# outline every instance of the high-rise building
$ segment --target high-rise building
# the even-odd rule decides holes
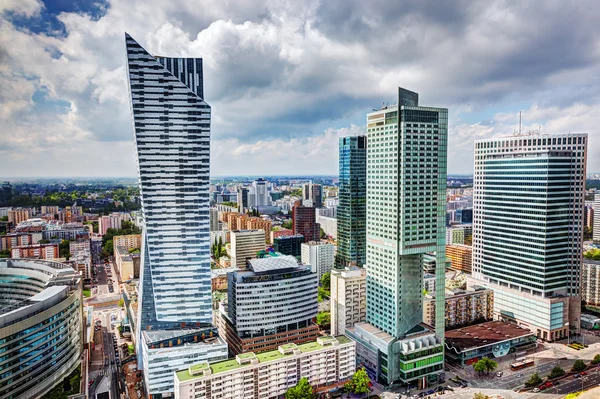
[[[248,260],[256,257],[257,252],[265,249],[265,234],[263,230],[235,230],[230,232],[231,250],[231,265],[241,269],[246,269]]]
[[[347,331],[358,343],[358,359],[377,380],[385,385],[420,381],[419,384],[436,381],[443,370],[445,233],[447,132],[447,109],[419,106],[418,94],[399,87],[397,105],[386,106],[367,115],[367,225],[366,229],[367,307],[366,323],[359,323]],[[435,332],[422,323],[423,256],[429,252],[436,252],[436,305]]]
[[[313,272],[317,274],[319,281],[320,281],[323,275],[331,271],[334,267],[336,246],[334,244],[317,241],[312,241],[310,242],[301,244],[301,259],[303,264],[311,266]]]
[[[215,207],[209,209],[209,213],[210,231],[212,232],[221,230],[220,229],[219,222],[218,211]]]
[[[271,201],[269,191],[269,182],[262,178],[256,179],[258,180],[253,181],[248,194],[248,208],[257,208],[263,206],[271,206]]]
[[[600,243],[600,194],[596,194],[595,197],[593,208],[594,215],[593,224],[593,238],[594,242],[596,242]]]
[[[590,305],[599,306],[600,304],[600,261],[591,260],[587,259],[583,259],[581,278],[581,299]]]
[[[237,199],[238,209],[240,213],[244,212],[244,210],[248,208],[248,189],[244,187],[238,187],[237,190]]]
[[[351,327],[360,322],[365,322],[366,318],[366,270],[363,268],[347,268],[343,270],[332,270],[330,284],[330,299],[331,331],[332,335],[340,335],[345,334],[346,327]]]
[[[127,63],[139,182],[144,223],[139,294],[142,302],[138,308],[138,367],[143,370],[146,390],[149,395],[173,393],[173,371],[200,360],[219,360],[227,357],[227,348],[212,325],[212,301],[210,264],[209,193],[210,107],[204,100],[202,60],[152,56],[126,33]]]
[[[366,250],[366,196],[367,178],[366,173],[367,157],[367,136],[356,136],[354,137],[344,137],[339,139],[339,203],[336,209],[337,217],[337,242],[336,265],[340,267],[355,265],[361,266],[365,264]]]
[[[316,221],[315,207],[302,206],[301,201],[296,201],[292,210],[293,230],[295,235],[299,234],[305,237],[304,238],[305,242],[314,241],[320,241],[320,225]]]
[[[308,200],[312,201],[312,207],[319,208],[323,206],[323,192],[321,184],[315,184],[311,183],[305,183],[302,188],[303,200]]]
[[[473,277],[494,290],[494,310],[496,317],[527,327],[540,338],[550,341],[568,336],[569,330],[578,330],[580,315],[580,272],[582,256],[584,194],[587,151],[587,134],[569,134],[547,135],[532,134],[475,141],[473,250]]]
[[[318,286],[317,277],[307,266],[300,265],[293,256],[277,256],[250,260],[248,270],[228,273],[228,292],[227,311],[222,305],[219,317],[221,334],[226,338],[231,352],[235,354],[250,351],[257,352],[274,349],[278,346],[289,342],[300,343],[316,339],[318,335],[318,327],[311,321],[318,313],[317,290]]]
[[[302,246],[304,242],[304,237],[301,235],[292,235],[290,236],[282,236],[275,238],[273,243],[273,247],[275,251],[286,255],[291,255],[296,257],[300,257],[302,253]]]
[[[340,382],[350,379],[356,370],[355,355],[355,343],[344,336],[323,336],[303,344],[290,343],[282,345],[271,351],[256,354],[252,352],[240,354],[229,360],[209,364],[205,362],[191,366],[176,373],[175,378],[176,382],[175,399],[218,398],[276,398],[283,397],[288,389],[296,385],[301,378],[307,378],[312,387],[326,391],[340,385]]]

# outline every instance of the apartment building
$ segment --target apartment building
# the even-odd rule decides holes
[[[211,363],[203,362],[190,366],[186,369],[175,372],[175,399],[194,399],[239,398],[250,399],[283,397],[288,388],[296,385],[301,378],[306,378],[314,388],[328,387],[350,379],[356,370],[355,354],[356,350],[355,342],[343,336],[324,336],[303,344],[288,343],[280,346],[275,350],[256,354],[251,352],[236,355],[235,359]]]
[[[256,258],[257,251],[258,252],[265,249],[265,234],[263,230],[238,230],[234,231],[231,231],[230,237],[231,243],[231,265],[241,269],[245,269],[247,260]]]
[[[128,250],[139,248],[141,248],[142,237],[141,234],[133,234],[129,235],[113,236],[113,247],[115,248],[119,246],[124,247]]]
[[[268,220],[258,217],[252,217],[247,220],[247,229],[254,230],[263,230],[265,237],[265,243],[271,243],[270,238],[270,234],[272,227],[272,221]]]
[[[116,266],[119,274],[122,280],[124,281],[139,277],[140,261],[140,254],[131,254],[128,248],[124,246],[114,246],[114,257]]]
[[[459,244],[454,244],[452,245],[446,245],[446,254],[447,258],[451,260],[451,268],[454,270],[471,273],[472,269],[472,254],[473,250],[472,246]]]
[[[24,221],[25,221],[33,216],[33,210],[28,208],[20,208],[16,209],[8,210],[8,222],[15,226]]]
[[[493,290],[475,286],[468,290],[446,290],[444,315],[445,321],[445,328],[450,329],[474,323],[474,322],[489,321],[493,319],[493,308],[494,294]],[[435,297],[432,295],[427,295],[423,304],[423,320],[425,324],[431,325],[435,325]]]
[[[0,235],[0,250],[9,250],[14,247],[21,246],[26,246],[34,244],[38,242],[42,239],[42,233],[10,233],[12,234]]]
[[[346,327],[351,327],[360,322],[365,322],[366,318],[366,270],[362,268],[347,268],[343,270],[331,270],[330,297],[331,335],[340,335],[345,333]]]
[[[33,245],[13,247],[11,250],[11,258],[30,258],[50,260],[57,259],[59,258],[59,244],[33,244]]]
[[[336,246],[334,244],[317,241],[313,241],[306,243],[301,244],[301,257],[303,264],[312,266],[312,271],[317,274],[319,281],[323,275],[329,272],[333,269],[335,261]]]
[[[600,261],[591,260],[583,258],[583,261],[581,275],[581,290],[582,300],[591,305],[600,306]]]

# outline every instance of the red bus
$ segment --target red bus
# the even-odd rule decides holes
[[[511,364],[510,366],[511,370],[519,370],[524,368],[529,367],[534,365],[534,360],[530,360],[525,360],[516,362]]]

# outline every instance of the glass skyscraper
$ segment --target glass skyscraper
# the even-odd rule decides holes
[[[550,135],[528,134],[475,142],[474,208],[473,221],[473,276],[495,290],[494,309],[496,317],[517,323],[532,330],[540,339],[551,340],[563,338],[571,331],[580,329],[580,267],[582,258],[583,222],[587,149],[587,134],[568,134]]]
[[[216,335],[216,330],[211,328],[212,313],[210,261],[209,196],[210,106],[204,101],[202,59],[153,57],[126,33],[127,59],[135,144],[144,226],[140,283],[139,329],[140,365],[144,368],[148,392],[154,395],[172,391],[172,370],[190,362],[197,362],[199,357],[213,355],[219,357],[222,353],[215,348],[225,345]],[[218,342],[208,342],[205,338],[215,338]],[[166,347],[170,349],[168,353],[159,350]],[[152,362],[153,357],[161,360]]]
[[[397,105],[386,106],[367,115],[367,192],[366,215],[367,323],[356,325],[350,335],[358,340],[360,348],[357,352],[366,354],[359,361],[369,365],[378,380],[386,385],[422,380],[424,376],[433,381],[443,369],[445,239],[445,229],[447,134],[447,109],[418,106],[418,93],[399,88]],[[429,252],[436,252],[436,325],[428,327],[422,324],[423,280],[422,257]],[[376,365],[370,359],[377,359]]]
[[[342,268],[346,266],[355,265],[364,266],[366,255],[366,166],[367,136],[362,136],[339,138],[339,204],[337,208],[337,242],[336,267]]]

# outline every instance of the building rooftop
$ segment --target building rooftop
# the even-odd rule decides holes
[[[212,375],[251,366],[254,363],[248,362],[241,362],[237,360],[256,359],[259,364],[294,356],[294,355],[307,353],[322,349],[337,343],[341,345],[352,341],[347,337],[342,335],[334,337],[330,336],[320,337],[315,341],[297,345],[292,343],[281,345],[279,349],[260,353],[256,353],[250,352],[237,355],[237,358],[230,359],[213,363],[207,366],[205,362],[191,366],[187,369],[175,372],[179,381],[187,381],[194,378],[200,378],[203,376],[197,371],[205,370],[209,367]]]
[[[459,352],[479,347],[486,346],[520,337],[535,335],[530,330],[523,328],[515,324],[498,321],[491,321],[483,323],[452,330],[446,331],[445,335],[446,345],[450,348],[452,348]]]
[[[258,259],[252,259],[248,260],[249,267],[256,273],[266,273],[276,271],[280,271],[288,269],[294,269],[300,267],[295,257],[290,255],[282,255],[275,257],[269,257]]]

